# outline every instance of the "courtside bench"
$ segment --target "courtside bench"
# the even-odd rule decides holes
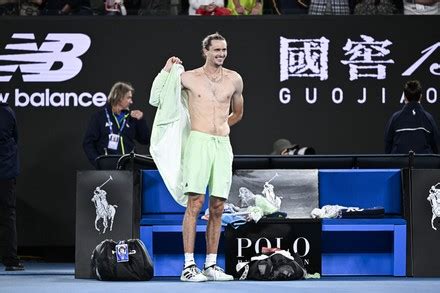
[[[401,173],[400,169],[348,169],[346,170],[319,170],[319,187],[320,207],[327,205],[340,205],[348,207],[355,207],[368,208],[380,206],[385,208],[385,218],[339,219],[324,219],[322,227],[323,232],[322,253],[322,275],[383,275],[406,276],[406,222],[403,218]]]
[[[406,223],[402,215],[402,194],[401,173],[400,169],[333,169],[331,170],[319,170],[319,183],[320,207],[330,204],[348,206],[368,207],[381,206],[385,208],[386,217],[377,219],[324,219],[322,227],[323,231],[322,254],[322,275],[383,275],[406,276]],[[181,226],[184,212],[184,208],[176,203],[167,190],[157,170],[142,170],[142,212],[140,236],[154,260],[155,276],[176,276],[180,275],[183,262],[183,249],[181,233]],[[195,252],[195,258],[198,265],[203,265],[205,254],[205,242],[203,233],[197,233]],[[224,252],[223,243],[221,238],[219,250],[218,263],[224,267]],[[197,227],[197,232],[205,232],[207,222],[203,220],[198,220]],[[206,201],[202,211],[208,207]]]

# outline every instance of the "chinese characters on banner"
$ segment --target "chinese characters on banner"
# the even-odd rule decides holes
[[[327,80],[329,76],[328,53],[330,44],[330,40],[324,37],[317,39],[289,39],[284,37],[280,37],[280,82],[285,81],[291,78],[300,78],[305,77],[318,78],[321,80]],[[348,39],[345,45],[341,48],[345,53],[347,60],[341,60],[340,63],[348,66],[349,81],[367,77],[385,80],[387,65],[396,63],[389,57],[393,43],[389,39],[381,40],[376,40],[372,36],[360,35],[360,40],[354,40]],[[440,47],[440,41],[435,44],[430,46],[421,52],[422,56],[401,74],[408,77]],[[433,63],[430,67],[431,74],[436,75],[440,75],[440,63]]]

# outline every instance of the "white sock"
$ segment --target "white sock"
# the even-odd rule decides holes
[[[194,254],[195,253],[184,253],[185,260],[184,264],[184,268],[186,268],[192,265],[195,265]]]
[[[206,259],[204,266],[206,268],[207,268],[211,266],[216,265],[217,254],[207,254]]]

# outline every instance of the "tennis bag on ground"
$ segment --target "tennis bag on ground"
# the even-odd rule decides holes
[[[273,252],[270,256],[264,254],[252,257],[250,262],[245,262],[237,264],[237,270],[240,275],[240,280],[259,280],[270,281],[297,280],[304,279],[307,273],[305,269],[302,261],[298,254],[291,255],[290,252],[283,250]]]
[[[107,281],[111,280],[126,281],[143,281],[150,280],[154,275],[153,263],[142,241],[138,239],[128,239],[130,240],[116,242],[110,239],[106,239],[96,246],[92,254],[91,261],[91,269],[93,277],[97,279]]]

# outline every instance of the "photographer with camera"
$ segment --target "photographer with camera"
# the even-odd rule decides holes
[[[297,144],[293,144],[287,139],[282,138],[277,140],[276,140],[273,145],[273,150],[271,154],[272,155],[313,155],[316,153],[314,149],[310,147],[299,147],[301,146]]]

